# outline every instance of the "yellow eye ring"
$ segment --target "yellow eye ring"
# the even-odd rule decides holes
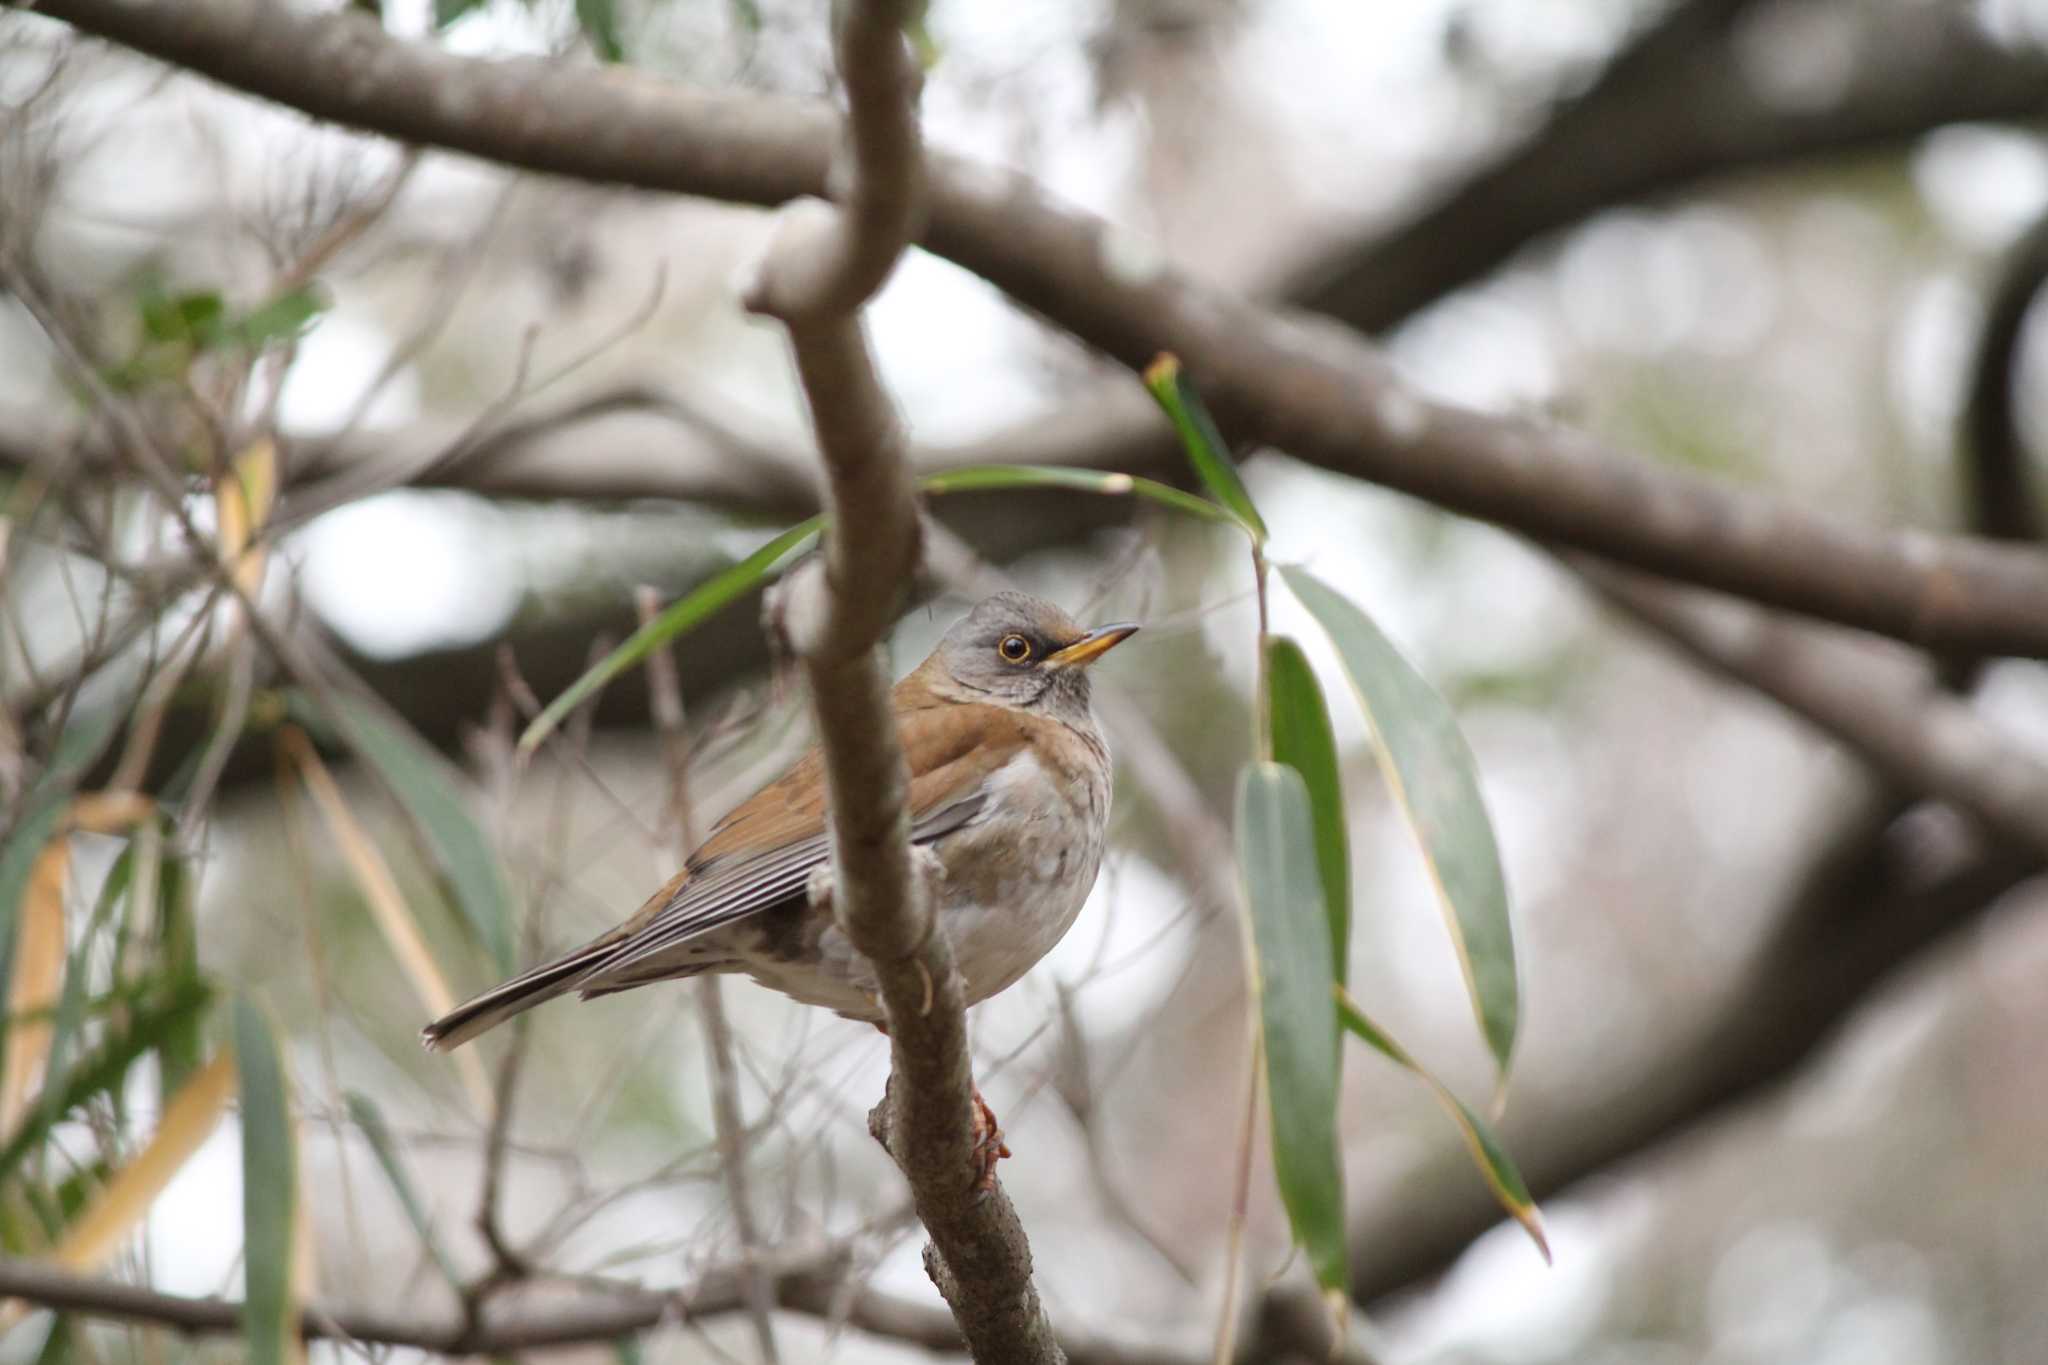
[[[1023,636],[1016,634],[1011,634],[1004,637],[998,645],[998,651],[1005,660],[1012,663],[1023,663],[1031,657],[1032,649],[1030,642]]]

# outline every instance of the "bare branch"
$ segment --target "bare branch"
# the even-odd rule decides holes
[[[1691,659],[1770,697],[1846,744],[1875,769],[1906,789],[1951,801],[1983,821],[1988,829],[2048,862],[2048,770],[2024,754],[1965,703],[1942,692],[1924,663],[1899,649],[1785,621],[1740,603],[1660,586],[1648,580],[1579,566],[1588,583],[1605,599],[1676,646]]]
[[[2048,657],[2048,558],[1967,538],[1874,529],[1640,460],[1581,436],[1426,402],[1396,380],[1377,352],[1354,336],[1297,315],[1266,310],[1177,276],[1099,218],[1054,206],[1030,180],[941,155],[930,157],[931,217],[923,242],[1126,365],[1141,366],[1160,350],[1177,350],[1235,431],[1315,462],[1550,541],[1664,575],[1934,647]],[[43,0],[42,12],[323,118],[549,172],[754,203],[778,203],[824,190],[832,123],[814,106],[745,95],[688,92],[626,73],[589,73],[543,63],[465,59],[394,39],[356,13],[301,13],[255,0]]]
[[[925,872],[909,848],[908,779],[886,675],[876,647],[893,619],[921,554],[920,522],[900,423],[874,369],[858,311],[899,258],[922,211],[923,184],[915,99],[919,79],[902,29],[912,10],[904,0],[855,0],[841,10],[836,47],[849,98],[850,183],[839,211],[809,199],[788,207],[745,294],[748,307],[785,322],[822,456],[831,525],[823,553],[780,584],[768,599],[771,619],[802,661],[812,696],[830,796],[832,906],[842,931],[874,967],[890,1027],[893,1075],[870,1126],[909,1179],[917,1212],[931,1237],[925,1262],[977,1362],[1058,1362],[1065,1359],[1037,1297],[1023,1225],[1000,1187],[984,1195],[975,1186],[965,999],[948,938],[936,931]]]
[[[629,1289],[582,1291],[569,1301],[488,1314],[476,1323],[396,1315],[316,1303],[307,1305],[300,1325],[304,1338],[380,1346],[407,1346],[447,1356],[492,1356],[568,1345],[599,1344],[662,1326],[705,1321],[741,1310],[744,1298],[737,1267],[721,1267],[705,1273],[686,1288],[663,1294]],[[0,1298],[17,1298],[47,1309],[166,1327],[191,1335],[222,1335],[240,1332],[242,1305],[222,1299],[184,1297],[14,1259],[0,1258]],[[788,1259],[772,1270],[776,1306],[872,1335],[942,1353],[958,1349],[958,1330],[947,1311],[861,1288],[847,1293],[845,1254],[837,1248]],[[1066,1344],[1071,1365],[1198,1365],[1196,1356],[1079,1335]]]

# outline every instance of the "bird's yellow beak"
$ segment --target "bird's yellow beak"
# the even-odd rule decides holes
[[[1062,648],[1046,656],[1045,663],[1061,667],[1077,667],[1089,664],[1139,630],[1136,623],[1117,623],[1094,629]]]

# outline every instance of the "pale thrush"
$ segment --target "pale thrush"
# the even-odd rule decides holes
[[[896,686],[891,696],[909,772],[910,839],[937,859],[936,918],[949,937],[970,1005],[1015,983],[1059,941],[1075,919],[1098,874],[1111,792],[1111,761],[1091,708],[1087,667],[1138,628],[1127,623],[1083,630],[1057,607],[1021,593],[1001,593],[983,601],[948,631],[931,655]],[[449,1050],[536,1004],[574,990],[584,999],[705,972],[741,972],[800,1001],[881,1026],[886,1022],[872,971],[836,925],[829,903],[827,796],[821,755],[816,749],[724,817],[676,875],[627,920],[588,944],[480,995],[424,1029],[423,1043],[434,1050]],[[984,1103],[979,1114],[990,1165],[1004,1149]]]

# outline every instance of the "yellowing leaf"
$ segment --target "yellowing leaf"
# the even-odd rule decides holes
[[[70,828],[101,834],[113,834],[128,831],[151,819],[156,809],[153,798],[129,789],[78,794],[72,801],[67,818]]]
[[[18,1021],[7,1037],[4,1083],[0,1083],[0,1135],[12,1135],[24,1112],[30,1092],[30,1082],[46,1060],[54,1028],[54,1013],[62,983],[66,955],[63,905],[69,858],[68,839],[60,835],[46,843],[31,869],[20,908],[8,1000],[9,1013]]]
[[[214,491],[222,561],[232,567],[236,583],[245,595],[253,595],[261,584],[265,558],[260,548],[252,548],[252,540],[265,523],[275,502],[277,487],[276,448],[271,440],[262,437],[236,456],[229,471],[221,477]]]
[[[1501,1206],[1526,1230],[1547,1263],[1552,1260],[1541,1215],[1515,1163],[1489,1125],[1374,1021],[1369,1018],[1340,984],[1336,989],[1340,1021],[1347,1030],[1424,1081],[1435,1098],[1460,1131],[1478,1169]]]
[[[65,1235],[52,1257],[64,1269],[82,1272],[96,1269],[120,1244],[217,1125],[236,1086],[235,1056],[225,1049],[190,1080],[167,1107],[150,1143],[110,1179]]]

